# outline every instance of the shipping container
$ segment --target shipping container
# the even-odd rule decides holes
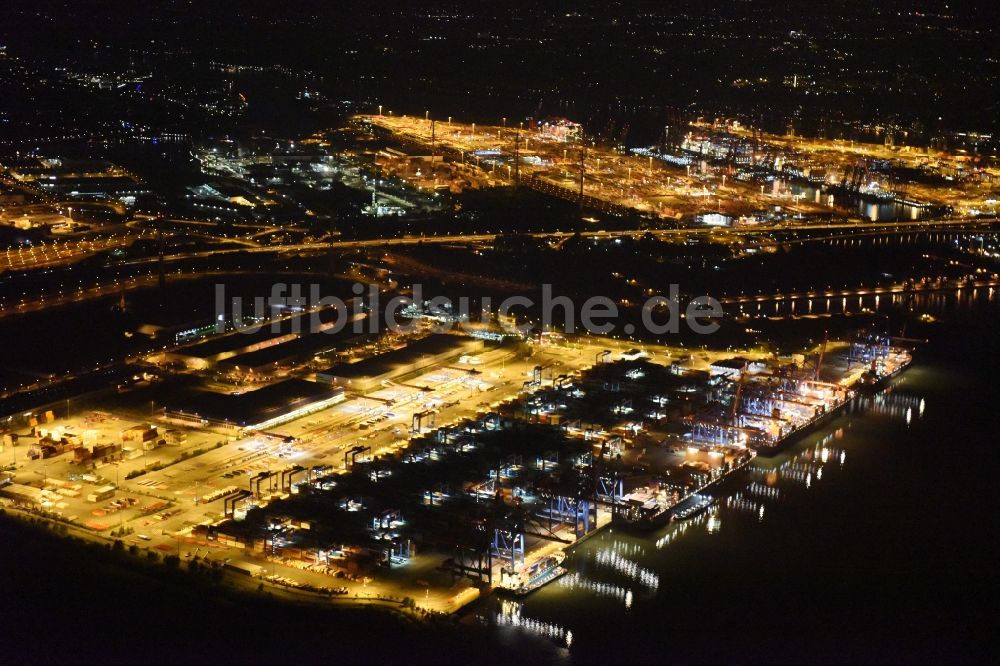
[[[87,495],[87,502],[99,502],[113,497],[116,490],[115,486],[111,485],[107,485],[96,489]]]

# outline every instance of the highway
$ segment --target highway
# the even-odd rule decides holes
[[[70,264],[101,252],[127,247],[146,234],[141,233],[118,236],[105,239],[91,239],[46,243],[24,247],[8,248],[0,255],[0,273],[7,271],[21,271]]]
[[[789,224],[728,227],[688,227],[684,228],[530,232],[523,235],[548,241],[556,246],[575,236],[598,239],[653,237],[664,241],[703,238],[719,242],[742,242],[755,238],[762,238],[774,243],[791,244],[810,242],[833,242],[863,237],[911,234],[1000,234],[999,217],[988,218],[959,218],[930,221],[866,222],[830,222],[819,224]],[[200,251],[164,254],[164,262],[173,262],[214,257],[238,253],[253,254],[297,254],[359,249],[394,248],[426,244],[491,244],[499,235],[493,233],[472,234],[410,235],[404,237],[343,240],[281,245],[259,245],[247,241],[237,247],[220,247]],[[29,270],[70,264],[98,253],[128,246],[152,233],[147,229],[106,239],[70,241],[6,250],[0,257],[0,272]],[[108,285],[100,285],[90,289],[60,294],[58,298],[41,299],[37,302],[0,306],[0,316],[17,311],[25,312],[62,303],[71,298],[90,298],[107,294]],[[156,255],[122,260],[116,266],[152,266],[160,260]],[[124,283],[115,283],[116,289],[144,286],[148,281],[141,278],[127,278]],[[233,239],[223,239],[230,246]],[[800,239],[792,236],[808,234]]]
[[[819,224],[758,225],[742,227],[698,227],[667,229],[647,229],[527,232],[521,235],[558,242],[578,235],[585,238],[641,238],[648,235],[665,240],[705,236],[718,238],[721,242],[727,235],[742,238],[782,233],[798,233],[824,231],[859,231],[882,234],[945,232],[979,233],[1000,231],[990,229],[1000,218],[956,218],[951,220],[882,222],[835,222]],[[482,233],[478,234],[451,234],[368,239],[281,245],[215,249],[196,252],[164,255],[165,261],[203,258],[231,253],[297,253],[323,251],[406,246],[428,244],[492,243],[501,234]],[[124,260],[120,265],[135,265],[157,262],[157,256]]]

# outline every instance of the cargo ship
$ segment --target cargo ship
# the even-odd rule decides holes
[[[912,354],[907,350],[887,347],[877,357],[870,361],[870,365],[851,386],[851,391],[844,399],[829,407],[798,427],[788,432],[772,443],[764,443],[757,446],[758,453],[764,456],[773,456],[784,450],[793,443],[824,425],[840,412],[843,408],[852,402],[858,393],[872,394],[881,390],[912,363]]]
[[[860,390],[866,393],[873,393],[881,390],[912,363],[912,355],[906,350],[893,348],[887,351],[883,358],[872,361],[871,365],[861,376],[855,386]]]
[[[565,574],[567,570],[562,565],[565,560],[565,554],[561,551],[549,555],[543,556],[529,565],[525,565],[521,571],[512,571],[504,569],[501,573],[502,581],[497,589],[498,593],[516,597],[524,597]]]
[[[715,503],[715,499],[711,495],[695,494],[690,496],[673,508],[673,514],[672,519],[680,521],[689,519],[694,517],[710,507]]]
[[[664,526],[670,522],[691,518],[712,505],[715,500],[704,492],[710,489],[718,489],[753,461],[756,453],[748,448],[736,457],[732,468],[689,494],[674,504],[668,504],[648,487],[635,490],[621,499],[615,510],[614,523],[624,529],[634,531],[650,531]]]
[[[670,518],[672,507],[661,498],[653,485],[649,485],[635,490],[622,497],[614,508],[613,522],[628,529],[645,530],[651,530],[666,524]]]
[[[799,427],[792,430],[772,443],[759,444],[756,449],[758,454],[767,457],[775,456],[806,435],[816,431],[831,420],[853,401],[855,394],[850,394],[848,398],[819,414]]]

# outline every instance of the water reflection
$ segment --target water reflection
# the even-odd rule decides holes
[[[904,392],[889,390],[874,396],[866,396],[858,399],[853,412],[865,413],[898,421],[905,421],[908,425],[915,419],[921,419],[925,416],[926,403],[925,399],[919,396],[911,395]]]
[[[785,524],[810,496],[830,484],[845,483],[849,446],[858,446],[857,430],[879,422],[895,424],[918,423],[930,407],[924,397],[905,390],[909,385],[905,375],[878,395],[859,397],[826,431],[803,442],[797,448],[772,458],[760,457],[714,492],[713,502],[705,509],[684,520],[678,520],[649,535],[633,534],[609,529],[590,538],[569,551],[566,565],[570,571],[555,583],[528,597],[524,604],[550,619],[525,618],[522,605],[507,605],[496,613],[496,625],[517,627],[552,638],[559,646],[567,646],[571,628],[588,636],[601,616],[618,609],[621,618],[637,616],[671,603],[671,580],[684,577],[695,559],[716,548],[732,549],[748,537],[747,531],[772,530]],[[794,532],[794,521],[785,526]],[[875,446],[871,439],[862,446]]]
[[[872,221],[919,220],[932,211],[928,208],[919,207],[891,200],[880,200],[873,197],[865,197],[840,190],[836,192],[813,186],[781,181],[779,189],[786,190],[794,196],[798,196],[818,203],[831,201],[831,196],[834,205],[845,210],[851,210]]]
[[[706,523],[706,528],[709,533],[717,533],[721,528],[721,520],[719,517],[717,509],[713,509],[708,515]]]
[[[524,603],[510,600],[501,600],[498,609],[493,618],[495,626],[502,627],[512,627],[563,643],[569,648],[572,643],[572,632],[556,623],[548,622],[528,617],[523,614]]]
[[[661,549],[674,542],[689,530],[707,522],[707,514],[701,514],[689,520],[669,526],[666,530],[655,542],[656,548]]]
[[[726,508],[735,511],[757,515],[759,521],[762,521],[765,513],[765,504],[745,497],[742,491],[728,497],[725,503]]]
[[[659,575],[649,569],[644,568],[636,562],[624,557],[611,549],[602,549],[595,552],[595,562],[599,565],[610,568],[628,577],[650,591],[654,591],[658,589],[660,581]]]
[[[769,499],[776,499],[780,496],[780,492],[777,488],[769,487],[757,482],[752,482],[747,486],[746,490],[749,494]]]
[[[835,299],[828,296],[788,295],[764,295],[747,297],[733,306],[737,308],[739,319],[762,318],[772,320],[780,320],[786,318],[815,318],[861,314],[886,313],[903,310],[931,315],[970,310],[997,301],[997,291],[994,287],[974,288],[950,287],[935,291],[899,291],[900,287],[894,292],[883,288],[883,293],[872,293],[875,288],[862,288],[846,290],[833,290],[839,295],[849,290],[851,298],[845,295]]]
[[[575,590],[583,590],[604,597],[609,597],[624,603],[627,607],[631,607],[633,596],[630,589],[614,584],[592,580],[584,577],[577,571],[563,576],[557,579],[557,585]]]

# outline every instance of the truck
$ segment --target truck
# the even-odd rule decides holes
[[[224,563],[224,568],[235,573],[253,578],[260,578],[263,572],[263,567],[259,565],[244,562],[229,560]]]

